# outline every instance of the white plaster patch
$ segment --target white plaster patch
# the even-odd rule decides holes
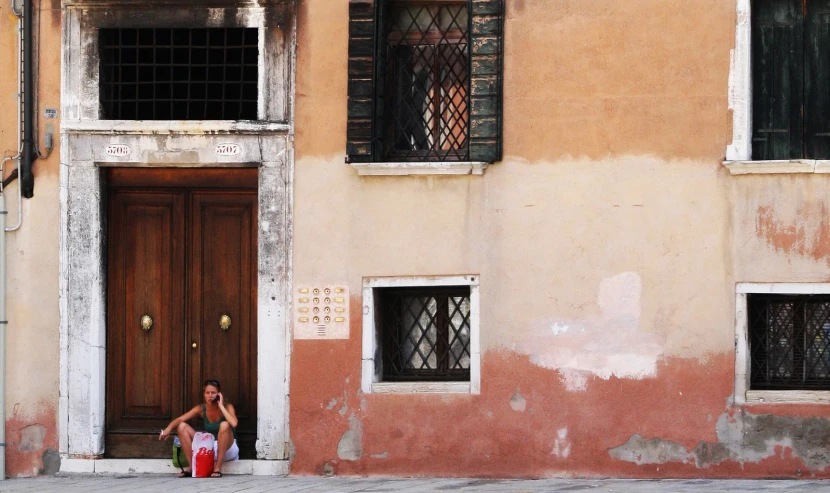
[[[567,438],[568,432],[567,428],[560,428],[557,432],[557,436],[554,441],[554,445],[551,454],[562,459],[566,459],[569,457],[571,450],[571,441]]]
[[[560,371],[564,385],[569,392],[583,392],[587,391],[587,380],[590,373],[585,371],[568,369],[560,370]]]
[[[587,391],[588,377],[595,376],[606,380],[612,377],[642,379],[656,376],[658,359],[663,355],[664,337],[642,331],[639,326],[641,313],[642,281],[639,275],[633,272],[625,272],[602,280],[598,290],[597,303],[602,313],[597,319],[580,321],[562,320],[546,320],[539,330],[533,330],[518,347],[529,355],[533,363],[546,368],[557,369],[562,373],[563,382],[569,391]]]
[[[510,406],[512,410],[519,412],[524,412],[527,407],[527,402],[525,398],[517,391],[510,400]]]
[[[555,323],[551,325],[551,329],[552,333],[556,336],[560,334],[560,333],[564,333],[567,332],[569,327],[566,325],[561,325],[557,323]]]

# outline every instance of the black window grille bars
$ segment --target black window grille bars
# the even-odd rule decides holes
[[[748,296],[750,352],[751,362],[750,388],[754,390],[830,390],[830,295],[766,295],[754,294]]]
[[[470,287],[437,287],[433,288],[386,288],[379,290],[380,313],[380,330],[382,334],[383,381],[439,380],[450,381],[470,381]]]
[[[116,28],[99,30],[100,69],[99,86],[102,118],[128,120],[256,120],[258,95],[258,30],[253,28]]]
[[[383,73],[378,81],[385,96],[383,103],[384,126],[382,138],[385,158],[394,161],[467,161],[469,154],[470,76],[469,11],[468,2],[442,2],[438,1],[420,2],[388,0],[381,12],[383,34],[380,49],[384,61],[379,68]]]

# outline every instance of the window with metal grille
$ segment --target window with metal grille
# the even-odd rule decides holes
[[[751,369],[750,386],[751,390],[830,390],[830,295],[767,295],[753,294],[748,296]]]
[[[258,28],[143,28],[135,29],[119,28],[99,30],[100,67],[99,84],[102,118],[126,120],[257,120],[258,95]]]
[[[381,38],[378,89],[386,96],[381,99],[383,118],[382,140],[385,159],[393,161],[463,161],[469,158],[469,139],[470,77],[469,10],[467,1],[432,1],[420,2],[391,0],[386,2],[381,15],[383,29]]]
[[[422,381],[427,380],[466,381],[470,380],[470,288],[466,286],[448,286],[444,287],[404,288],[382,288],[377,291],[378,327],[381,334],[383,361],[383,381]]]

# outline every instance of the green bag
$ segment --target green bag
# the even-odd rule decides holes
[[[179,469],[183,469],[189,465],[189,462],[185,456],[181,446],[173,445],[173,457],[172,461],[174,466]]]

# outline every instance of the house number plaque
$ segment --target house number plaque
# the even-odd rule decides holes
[[[215,146],[215,154],[219,156],[232,156],[237,155],[241,153],[241,147],[239,144],[231,143],[223,143]]]

